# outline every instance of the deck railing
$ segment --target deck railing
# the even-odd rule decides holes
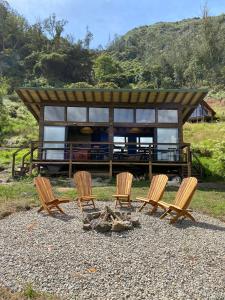
[[[40,142],[31,142],[30,152],[32,160],[55,161],[110,161],[150,161],[155,162],[159,161],[168,162],[182,162],[186,163],[190,161],[190,144],[168,143],[130,143],[116,142],[112,143],[108,142],[72,142],[50,141]],[[37,149],[36,159],[33,152]]]
[[[20,151],[27,149],[21,160],[20,169],[27,171],[27,168],[30,174],[32,174],[32,170],[36,165],[47,164],[69,164],[69,174],[72,174],[72,168],[73,164],[92,163],[99,164],[104,163],[109,164],[111,172],[112,174],[112,164],[126,164],[149,164],[149,171],[151,174],[152,165],[162,164],[173,165],[186,165],[191,175],[191,159],[190,144],[168,143],[143,143],[103,142],[86,142],[80,141],[76,142],[48,141],[33,141],[19,149],[13,154],[12,167],[12,176],[14,177],[16,173],[16,157]]]

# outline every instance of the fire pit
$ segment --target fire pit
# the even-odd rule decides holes
[[[94,230],[98,232],[102,232],[102,233],[111,231],[118,232],[124,231],[126,230],[130,230],[141,225],[137,217],[132,217],[132,216],[130,212],[125,212],[113,211],[109,206],[105,206],[105,207],[102,211],[87,213],[85,216],[83,220],[83,229],[86,230]]]

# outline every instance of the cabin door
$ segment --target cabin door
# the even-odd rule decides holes
[[[44,129],[44,142],[43,159],[52,160],[64,160],[64,151],[65,143],[64,145],[65,139],[65,127],[61,126],[45,126]],[[47,143],[49,142],[56,142],[54,143]],[[51,148],[56,148],[56,150],[55,150]]]

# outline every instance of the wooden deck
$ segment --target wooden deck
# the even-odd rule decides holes
[[[26,169],[31,176],[34,167],[37,167],[40,171],[40,167],[53,166],[64,166],[68,171],[68,176],[71,178],[75,169],[84,169],[92,167],[96,169],[106,167],[109,177],[113,175],[115,168],[122,167],[135,167],[141,169],[143,166],[143,172],[147,172],[150,178],[152,177],[153,169],[158,167],[171,168],[186,168],[188,176],[191,176],[191,159],[190,144],[175,144],[154,143],[150,144],[124,143],[96,142],[59,142],[61,141],[47,142],[34,141],[29,144],[29,148],[26,153],[22,158],[21,165],[21,169]],[[19,150],[13,155],[12,170],[12,176],[14,177],[16,173],[16,157],[20,150]]]

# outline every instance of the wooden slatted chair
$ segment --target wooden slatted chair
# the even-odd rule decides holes
[[[78,199],[77,197],[78,204],[81,210],[82,211],[83,211],[83,207],[88,206],[93,206],[93,208],[95,208],[95,204],[94,201],[96,198],[96,196],[92,195],[92,180],[91,175],[89,172],[85,171],[79,171],[74,174],[74,179],[78,194]]]
[[[167,181],[168,183],[168,178],[166,175],[162,174],[154,176],[153,176],[148,193],[147,197],[146,198],[142,197],[137,197],[136,200],[144,202],[142,206],[139,209],[140,212],[147,204],[149,204],[154,207],[152,209],[150,212],[151,214],[155,212],[156,211],[158,206],[158,202],[162,197],[164,193],[166,187]]]
[[[130,207],[131,207],[131,199],[130,199],[132,180],[133,180],[133,176],[131,173],[127,172],[124,172],[117,174],[116,181],[116,194],[115,194],[112,196],[116,198],[115,203],[115,207],[116,209],[118,202],[121,207],[123,205],[121,204],[125,204]]]
[[[39,176],[34,179],[34,184],[36,188],[41,204],[41,206],[38,211],[39,212],[45,210],[49,213],[47,214],[52,214],[52,210],[55,209],[64,214],[64,211],[58,206],[63,203],[67,203],[71,201],[71,199],[61,198],[55,197],[52,188],[50,181],[48,178],[42,177]]]
[[[185,219],[187,217],[191,219],[191,220],[195,222],[195,220],[188,210],[189,205],[191,201],[196,190],[198,181],[195,177],[184,178],[183,180],[176,195],[175,200],[173,204],[165,203],[167,202],[159,201],[158,204],[159,206],[166,210],[164,214],[159,218],[162,219],[168,214],[169,214],[173,217],[172,218],[169,223],[175,223],[182,215]]]

